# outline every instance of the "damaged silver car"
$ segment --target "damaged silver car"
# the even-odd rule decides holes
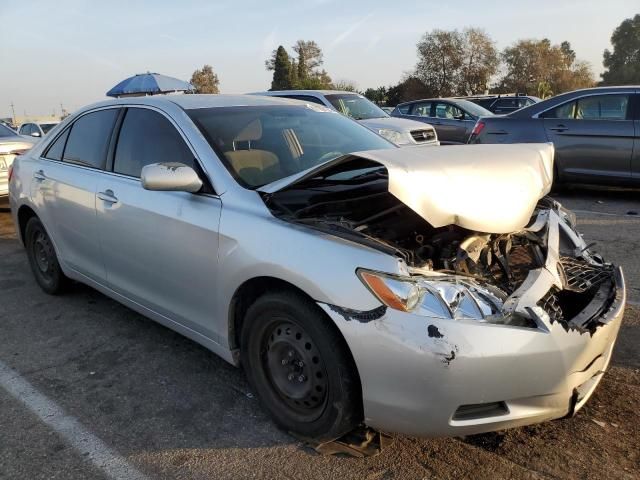
[[[592,394],[608,366],[625,307],[625,287],[621,269],[606,262],[586,245],[575,227],[575,216],[547,196],[552,182],[553,146],[545,144],[460,146],[443,149],[398,148],[372,132],[324,107],[265,97],[184,95],[113,100],[88,107],[65,120],[40,144],[15,162],[10,188],[12,212],[37,282],[48,293],[61,293],[71,279],[83,282],[137,311],[189,337],[245,371],[250,384],[280,427],[299,436],[321,442],[336,439],[364,424],[380,431],[424,436],[464,435],[525,425],[575,414]]]

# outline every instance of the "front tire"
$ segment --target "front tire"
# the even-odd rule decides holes
[[[344,340],[335,326],[315,304],[298,294],[291,292],[267,293],[259,298],[248,310],[243,323],[241,335],[241,361],[250,384],[258,394],[263,404],[280,427],[300,437],[322,442],[338,438],[352,430],[362,422],[361,386],[353,361]]]
[[[69,280],[64,274],[59,264],[53,244],[41,221],[36,217],[32,217],[27,223],[25,231],[25,245],[31,269],[38,284],[46,293],[54,295],[62,293],[69,284]]]

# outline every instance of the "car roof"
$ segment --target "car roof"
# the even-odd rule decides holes
[[[351,91],[331,90],[278,90],[274,91],[253,92],[249,94],[252,95],[278,96],[287,95],[318,95],[341,94],[350,94],[354,95],[363,96],[356,92]]]
[[[540,113],[568,101],[586,94],[611,93],[620,93],[640,90],[640,86],[631,86],[616,86],[596,87],[581,89],[563,93],[546,99],[529,106],[520,109],[508,114],[510,118],[527,118]]]
[[[186,110],[193,109],[244,106],[289,105],[299,106],[300,102],[284,98],[280,98],[252,95],[212,94],[180,94],[178,95],[158,95],[134,97],[126,97],[107,100],[88,105],[80,110],[83,111],[107,106],[130,105],[144,105],[155,106],[160,108],[164,106],[177,105]]]

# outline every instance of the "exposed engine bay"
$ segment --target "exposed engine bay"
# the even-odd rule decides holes
[[[387,168],[370,160],[358,158],[339,164],[278,192],[261,195],[274,215],[286,221],[298,223],[367,245],[401,258],[413,272],[429,271],[466,277],[498,288],[506,306],[515,311],[519,308],[512,298],[524,296],[515,294],[524,285],[533,270],[553,271],[549,281],[555,285],[539,293],[536,303],[548,315],[551,322],[559,322],[568,327],[590,332],[596,327],[588,321],[610,306],[615,292],[613,266],[604,263],[600,257],[589,252],[581,238],[573,229],[571,214],[550,198],[544,197],[538,202],[529,225],[517,232],[496,234],[472,231],[454,224],[436,228],[388,191]],[[537,315],[530,307],[520,306],[521,313],[530,317]],[[549,212],[554,212],[556,222],[552,232]],[[571,319],[590,312],[588,316],[570,324]],[[597,296],[599,308],[589,307]]]

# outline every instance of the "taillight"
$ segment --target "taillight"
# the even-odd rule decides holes
[[[477,136],[481,133],[485,126],[485,122],[481,121],[477,121],[472,131],[471,136],[472,137]]]

